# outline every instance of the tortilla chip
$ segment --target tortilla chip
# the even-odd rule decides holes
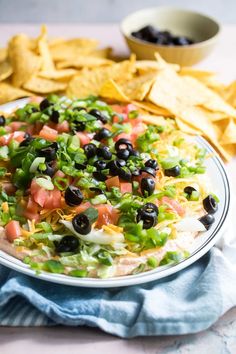
[[[150,90],[154,82],[156,77],[156,73],[155,72],[151,72],[141,76],[136,77],[129,81],[125,82],[124,82],[119,85],[125,96],[129,97],[130,100],[136,100],[141,101],[146,97]]]
[[[19,98],[31,96],[33,95],[31,93],[21,89],[13,87],[13,86],[7,83],[2,82],[1,84],[0,82],[0,104],[5,104],[3,103],[9,102],[15,100]]]
[[[224,145],[232,144],[236,144],[236,125],[233,119],[230,119],[228,123],[220,140],[220,143]]]
[[[41,28],[41,32],[40,36],[38,40],[38,50],[40,55],[42,59],[41,70],[47,72],[53,71],[55,70],[55,66],[53,61],[51,55],[48,44],[47,39],[47,30],[46,26],[42,26]]]
[[[49,80],[47,79],[34,76],[24,84],[24,88],[30,91],[37,92],[35,93],[46,94],[61,91],[65,90],[68,84],[56,82],[52,80]]]
[[[167,124],[167,120],[162,116],[160,116],[144,114],[141,113],[139,116],[141,118],[144,123],[149,124],[155,125],[162,126]]]
[[[87,55],[92,51],[97,48],[98,44],[98,41],[93,39],[77,38],[79,39],[74,39],[55,44],[52,46],[50,46],[50,49],[51,55],[54,61],[62,61],[70,59],[75,59],[82,55]]]
[[[114,63],[113,61],[108,59],[90,56],[81,56],[76,59],[59,62],[58,61],[57,67],[58,69],[69,68],[75,68],[80,69],[84,67],[91,68],[93,68],[103,66],[110,65]]]
[[[203,135],[203,133],[199,130],[195,128],[192,127],[184,121],[176,117],[175,116],[175,120],[178,127],[181,131],[187,134],[194,135]]]
[[[127,80],[131,78],[132,74],[135,70],[134,63],[134,59],[132,58],[129,60],[127,60],[120,63],[116,63],[110,66],[106,67],[96,68],[93,70],[83,69],[80,74],[72,78],[72,80],[70,81],[66,92],[69,97],[75,97],[84,98],[91,94],[98,95],[103,84],[110,79],[117,80]]]
[[[13,71],[13,69],[11,65],[8,60],[4,60],[6,61],[0,62],[0,81],[2,81],[6,79],[12,75]]]
[[[13,69],[12,82],[15,87],[20,87],[24,85],[29,79],[33,75],[37,74],[41,66],[41,58],[34,53],[30,48],[30,42],[28,37],[22,34],[14,37],[10,40],[8,48],[9,59]]]
[[[69,79],[77,73],[77,70],[71,69],[63,69],[65,70],[60,70],[46,71],[42,71],[38,73],[38,76],[42,77],[42,78],[58,80],[65,80]]]
[[[145,101],[140,102],[138,101],[132,101],[133,104],[142,109],[154,114],[167,117],[173,117],[173,114],[171,113],[167,110],[166,109],[153,104],[153,103]]]
[[[166,62],[157,51],[154,56],[155,56],[157,64],[158,64],[158,70],[169,69],[170,69],[177,72],[180,70],[180,66],[178,64],[170,63]]]
[[[7,58],[7,48],[0,48],[0,62],[5,61]]]
[[[113,100],[115,100],[121,102],[129,102],[129,98],[126,96],[125,96],[123,92],[120,88],[114,81],[115,80],[110,79],[104,83],[99,92],[99,96]]]

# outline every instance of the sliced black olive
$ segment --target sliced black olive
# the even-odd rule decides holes
[[[89,114],[95,117],[99,120],[104,124],[106,124],[108,122],[108,118],[100,111],[97,109],[93,109],[89,111]]]
[[[98,141],[102,141],[101,140],[109,138],[111,136],[111,132],[107,129],[105,128],[100,129],[96,134],[95,134],[93,138]]]
[[[86,128],[86,123],[83,121],[74,121],[74,130],[77,131],[84,131]]]
[[[95,166],[97,170],[102,171],[100,170],[106,169],[107,165],[108,164],[104,161],[102,160],[98,160],[94,162],[94,166]]]
[[[141,171],[136,169],[137,170],[132,171],[132,176],[136,177],[141,175]]]
[[[52,122],[57,124],[59,121],[59,119],[60,115],[58,111],[54,110],[53,110],[50,116],[50,119]]]
[[[79,245],[79,241],[77,237],[76,236],[68,235],[66,237],[65,235],[57,245],[56,248],[56,252],[59,253],[68,252],[72,252],[78,249]]]
[[[5,126],[6,120],[4,116],[2,115],[0,115],[0,126]]]
[[[177,165],[171,168],[167,169],[164,170],[164,172],[165,176],[171,176],[176,177],[180,175],[180,171],[181,171],[179,166]]]
[[[132,156],[139,157],[140,155],[140,153],[136,150],[132,149],[131,151],[130,149],[130,156]]]
[[[107,166],[109,169],[110,174],[114,176],[118,175],[119,174],[119,170],[123,167],[124,167],[126,163],[125,162],[124,160],[114,160],[110,161],[107,165]]]
[[[46,109],[50,106],[52,105],[46,97],[43,101],[41,101],[39,105],[40,111],[42,111]]]
[[[148,174],[153,176],[154,178],[156,175],[156,170],[150,167],[145,167],[139,170],[142,172],[144,172]]]
[[[84,107],[75,107],[74,106],[73,111],[81,111],[82,110],[86,111],[88,110]]]
[[[103,190],[97,187],[91,187],[89,188],[91,192],[95,192],[93,193],[99,195],[101,194],[104,194]]]
[[[152,195],[155,189],[155,181],[151,178],[142,178],[141,181],[141,191],[144,196],[148,195],[148,196]]]
[[[33,139],[34,139],[29,133],[25,133],[24,137],[26,138],[19,144],[20,147],[24,146],[28,146]]]
[[[96,145],[92,143],[87,143],[89,144],[85,144],[83,147],[85,154],[87,158],[91,158],[95,156],[96,154],[97,149]]]
[[[137,222],[143,221],[143,227],[144,229],[148,229],[156,225],[157,223],[158,209],[156,205],[152,203],[148,203],[146,204],[138,210],[137,215]]]
[[[105,180],[106,182],[107,176],[100,171],[95,171],[94,173],[93,171],[93,176],[96,180],[104,182]]]
[[[46,162],[45,164],[46,166],[46,170],[42,171],[39,171],[46,175],[50,176],[51,178],[54,175],[55,171],[54,161],[50,161],[52,162]]]
[[[80,205],[83,200],[83,195],[80,190],[80,189],[72,185],[71,185],[66,189],[65,194],[65,201],[67,205],[71,206],[75,206]]]
[[[212,195],[210,195],[206,197],[203,201],[203,205],[205,210],[210,214],[214,214],[218,209],[218,205],[216,201]]]
[[[98,147],[96,152],[98,157],[101,157],[105,159],[106,160],[110,160],[112,158],[112,154],[109,148],[110,147],[105,146],[101,146],[99,147]]]
[[[126,149],[130,151],[134,150],[133,149],[133,146],[130,140],[124,138],[120,138],[115,144],[115,150],[118,151],[121,149],[127,148]]]
[[[116,154],[119,159],[127,160],[129,158],[130,154],[129,150],[125,148],[121,149],[120,148],[117,152],[117,154]]]
[[[158,170],[159,166],[158,168],[158,164],[156,160],[154,159],[150,159],[145,162],[145,166],[151,168],[155,170]]]
[[[58,147],[57,143],[55,143],[51,144],[51,145],[40,150],[38,154],[39,154],[40,157],[45,157],[46,161],[52,161],[56,159],[56,154]]]
[[[214,223],[215,219],[213,215],[211,214],[207,214],[205,215],[200,218],[199,219],[200,222],[205,226],[206,230],[209,230],[212,224]]]
[[[84,235],[88,234],[91,230],[91,223],[89,219],[86,214],[81,213],[77,215],[72,219],[72,223],[74,230],[80,234]]]
[[[132,178],[132,174],[130,170],[127,169],[129,168],[120,168],[118,172],[118,176],[122,179],[126,181],[129,181],[130,182]]]
[[[79,170],[83,170],[86,169],[86,164],[84,163],[75,163],[75,168]]]
[[[33,113],[39,112],[39,111],[36,107],[32,107],[31,110],[32,114]]]
[[[192,192],[196,191],[196,189],[194,187],[190,186],[186,186],[184,189],[184,193],[185,193],[189,196],[191,196]]]

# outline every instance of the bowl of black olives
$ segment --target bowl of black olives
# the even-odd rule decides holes
[[[208,56],[213,49],[218,40],[220,29],[220,24],[209,16],[188,10],[178,9],[170,7],[159,7],[144,9],[131,14],[124,19],[121,24],[121,31],[131,51],[136,54],[138,60],[146,60],[155,59],[155,53],[158,52],[163,58],[169,62],[175,63],[184,66],[190,66],[199,62]]]

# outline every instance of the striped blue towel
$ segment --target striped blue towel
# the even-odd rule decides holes
[[[197,262],[178,273],[161,280],[141,285],[124,288],[108,289],[97,289],[79,288],[54,284],[26,276],[1,266],[0,271],[0,326],[48,326],[61,324],[71,326],[88,326],[97,327],[109,333],[125,338],[138,336],[157,335],[171,335],[191,333],[203,330],[209,327],[226,311],[236,305],[236,242],[228,243],[224,242],[219,250],[216,246],[206,255]]]

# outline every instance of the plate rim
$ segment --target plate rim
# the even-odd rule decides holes
[[[142,284],[161,279],[178,272],[183,269],[191,265],[205,254],[212,248],[222,235],[224,231],[224,227],[229,213],[231,194],[230,181],[223,162],[212,146],[201,136],[195,136],[196,140],[210,152],[214,154],[212,158],[217,166],[223,181],[225,192],[225,202],[222,214],[214,230],[205,241],[202,245],[197,248],[189,257],[174,265],[166,266],[161,270],[160,269],[156,269],[134,275],[129,275],[105,279],[91,278],[76,278],[61,274],[55,274],[42,271],[38,274],[27,265],[20,260],[0,250],[0,264],[24,274],[35,278],[53,283],[79,287],[100,288],[106,288],[123,287]],[[13,105],[23,105],[29,101],[29,98],[25,98],[10,102],[0,106],[0,110],[4,111]],[[4,257],[5,254],[7,258]]]

